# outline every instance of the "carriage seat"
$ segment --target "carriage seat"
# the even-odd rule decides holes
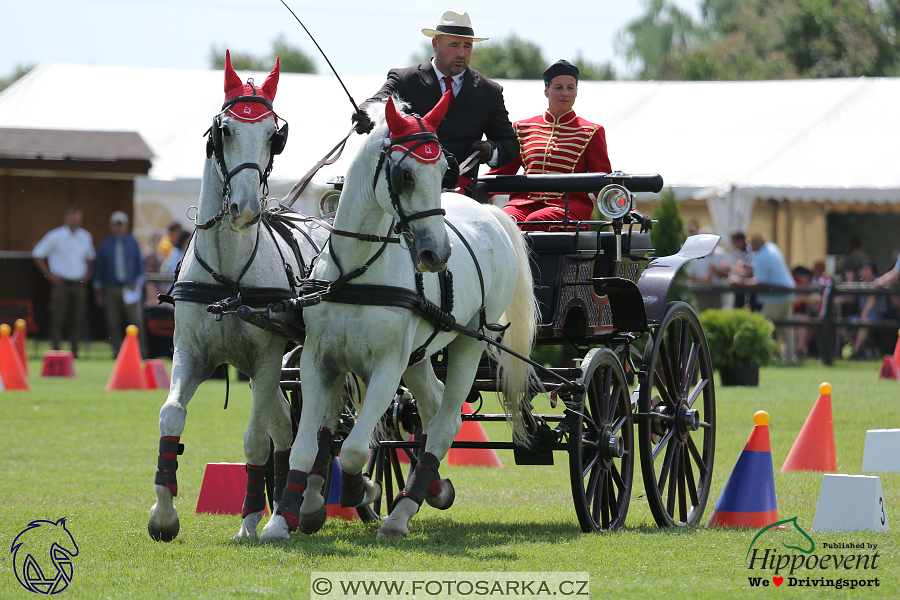
[[[600,249],[605,254],[610,253],[615,254],[615,234],[611,231],[598,232],[594,231],[579,231],[575,232],[524,232],[530,247],[535,254],[564,254],[595,253]],[[626,230],[622,237],[622,250],[623,254],[634,253],[646,253],[652,250],[649,232],[633,232],[629,235]]]

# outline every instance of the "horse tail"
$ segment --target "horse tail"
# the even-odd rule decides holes
[[[510,324],[503,334],[502,342],[505,346],[523,356],[529,357],[534,343],[539,316],[539,307],[534,292],[534,285],[530,262],[530,251],[524,236],[511,217],[495,206],[487,205],[487,209],[493,214],[509,237],[516,254],[518,275],[512,297],[501,318],[501,322]],[[500,386],[506,413],[512,425],[514,441],[527,442],[528,438],[524,420],[530,412],[523,415],[520,406],[520,400],[530,401],[530,391],[533,384],[539,385],[534,369],[530,364],[508,353],[489,345],[488,350],[499,366]]]

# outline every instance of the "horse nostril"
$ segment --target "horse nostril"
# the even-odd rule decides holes
[[[431,250],[424,250],[419,253],[419,258],[422,264],[431,272],[438,272],[444,270],[446,264],[437,253]]]

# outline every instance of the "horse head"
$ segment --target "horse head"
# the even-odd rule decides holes
[[[449,164],[435,133],[450,104],[450,96],[445,94],[434,108],[424,117],[405,115],[398,111],[392,98],[388,98],[385,108],[385,118],[391,137],[385,140],[385,184],[376,183],[376,196],[381,207],[396,218],[400,232],[411,238],[410,251],[418,271],[439,272],[445,269],[451,250],[443,219],[445,213],[441,206],[442,183]]]
[[[267,193],[267,179],[272,167],[274,156],[282,151],[287,138],[288,127],[286,122],[279,130],[277,116],[271,105],[276,94],[280,70],[280,59],[276,59],[274,68],[260,87],[256,86],[252,78],[243,84],[231,64],[230,53],[226,51],[225,76],[225,102],[220,113],[216,116],[210,129],[207,150],[208,159],[216,161],[223,185],[221,213],[235,231],[244,232],[259,221],[263,207],[258,190],[263,189],[263,196]]]

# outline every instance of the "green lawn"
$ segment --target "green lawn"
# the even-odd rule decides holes
[[[232,542],[240,517],[193,514],[206,462],[243,462],[242,440],[251,402],[246,383],[233,380],[228,410],[223,410],[225,382],[205,382],[190,405],[179,472],[180,536],[170,544],[152,542],[146,532],[148,512],[155,499],[152,475],[156,467],[159,410],[166,392],[105,392],[112,364],[99,350],[92,359],[76,361],[76,379],[39,378],[40,361],[31,361],[31,391],[0,393],[0,437],[4,443],[0,465],[0,539],[8,547],[31,520],[64,518],[81,551],[74,561],[74,578],[62,595],[73,598],[157,598],[310,597],[310,571],[377,571],[388,575],[402,571],[584,571],[590,573],[592,598],[752,598],[770,594],[809,598],[900,598],[900,473],[881,473],[892,533],[812,533],[821,473],[780,473],[780,468],[816,398],[821,381],[831,382],[838,473],[860,474],[866,429],[900,427],[900,383],[877,380],[878,364],[840,362],[828,369],[812,362],[803,368],[763,368],[760,388],[717,388],[718,425],[715,479],[707,511],[707,519],[751,431],[754,411],[768,411],[780,519],[795,517],[817,543],[877,543],[879,556],[876,570],[839,572],[841,577],[879,577],[881,587],[864,589],[804,588],[751,589],[747,576],[773,574],[748,570],[747,552],[756,530],[657,530],[644,500],[638,461],[627,527],[608,535],[581,534],[572,504],[566,455],[557,454],[555,466],[515,466],[511,452],[499,452],[506,469],[442,467],[442,474],[453,479],[457,490],[456,505],[444,513],[425,507],[411,523],[411,536],[400,540],[376,540],[376,525],[330,519],[315,537],[295,533],[287,544],[263,546]],[[30,598],[14,577],[10,553],[0,576],[0,598]],[[491,439],[507,439],[503,424],[486,426]],[[793,532],[771,532],[769,540],[795,541]],[[807,577],[833,576],[835,571],[804,573]]]

